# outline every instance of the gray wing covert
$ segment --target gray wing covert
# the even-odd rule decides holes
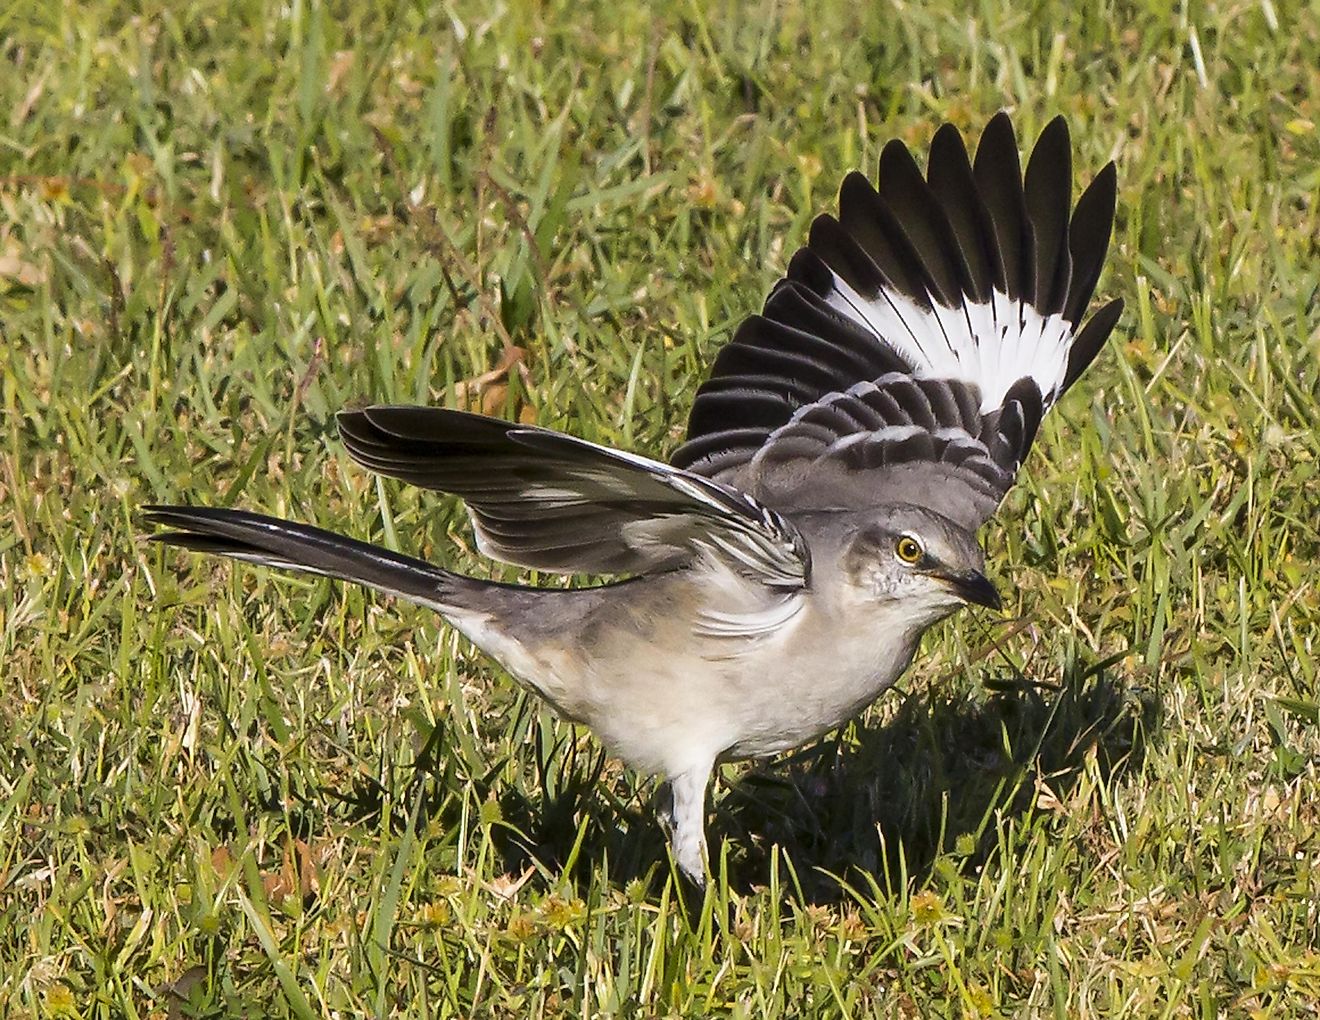
[[[553,431],[444,408],[377,406],[338,415],[340,434],[352,458],[370,470],[426,488],[462,497],[474,523],[479,549],[491,558],[537,569],[563,573],[641,573],[684,566],[703,556],[715,557],[748,578],[773,588],[803,588],[809,573],[809,556],[798,530],[776,512],[720,482],[629,453],[611,449]]]

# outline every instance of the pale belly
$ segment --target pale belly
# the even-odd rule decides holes
[[[797,615],[790,624],[754,639],[717,640],[695,637],[689,620],[659,604],[650,616],[637,614],[592,630],[590,616],[572,637],[537,642],[509,641],[478,617],[450,619],[523,682],[539,691],[562,715],[589,726],[612,753],[640,772],[670,776],[710,767],[715,761],[770,756],[807,744],[852,719],[900,677],[910,662],[921,632],[908,633],[882,613],[823,613],[814,607]]]
[[[801,687],[791,688],[778,695],[766,689],[760,697],[744,700],[741,712],[738,739],[720,755],[722,760],[768,757],[803,746],[840,727],[858,715],[897,681],[907,666],[908,655],[901,664],[889,661],[835,673],[826,678],[810,675],[800,676]]]
[[[573,699],[572,714],[589,725],[613,752],[637,770],[668,775],[681,773],[700,761],[729,760],[770,756],[802,746],[843,725],[867,707],[902,675],[912,658],[916,639],[887,644],[854,641],[827,651],[787,634],[781,642],[762,642],[742,655],[702,660],[678,650],[671,656],[631,657],[622,662],[600,662],[583,683],[566,684],[586,697]]]

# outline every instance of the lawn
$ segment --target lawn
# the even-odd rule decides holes
[[[1320,316],[1320,8],[1308,2],[1162,3],[760,3],[716,12],[699,3],[371,4],[18,3],[0,13],[0,806],[0,1016],[13,1017],[357,1016],[1290,1016],[1320,1011]],[[1046,422],[1017,487],[983,536],[1006,613],[965,612],[931,634],[914,669],[854,725],[785,761],[724,768],[709,819],[716,878],[703,897],[675,877],[652,811],[653,787],[605,757],[590,735],[555,719],[429,613],[364,591],[147,546],[135,513],[144,502],[194,500],[291,516],[485,573],[455,502],[375,479],[351,464],[335,438],[334,410],[375,400],[472,406],[663,457],[678,444],[697,384],[732,327],[759,305],[848,169],[874,170],[881,145],[897,135],[920,153],[946,119],[972,138],[999,108],[1011,110],[1024,146],[1055,113],[1068,116],[1079,175],[1118,162],[1118,223],[1099,297],[1123,296],[1128,310],[1096,365]]]

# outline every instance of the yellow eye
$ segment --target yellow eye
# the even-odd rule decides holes
[[[895,545],[895,554],[900,561],[909,565],[914,565],[919,562],[924,554],[924,549],[919,540],[912,536],[906,534],[899,537]]]

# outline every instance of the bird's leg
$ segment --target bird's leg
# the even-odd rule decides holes
[[[667,780],[660,783],[655,796],[654,809],[658,823],[667,840],[672,842],[674,830],[673,791],[671,782]]]
[[[668,782],[669,804],[661,803],[658,812],[661,824],[669,836],[672,852],[681,871],[700,889],[705,886],[705,793],[709,778],[709,767],[690,770],[674,777]]]

